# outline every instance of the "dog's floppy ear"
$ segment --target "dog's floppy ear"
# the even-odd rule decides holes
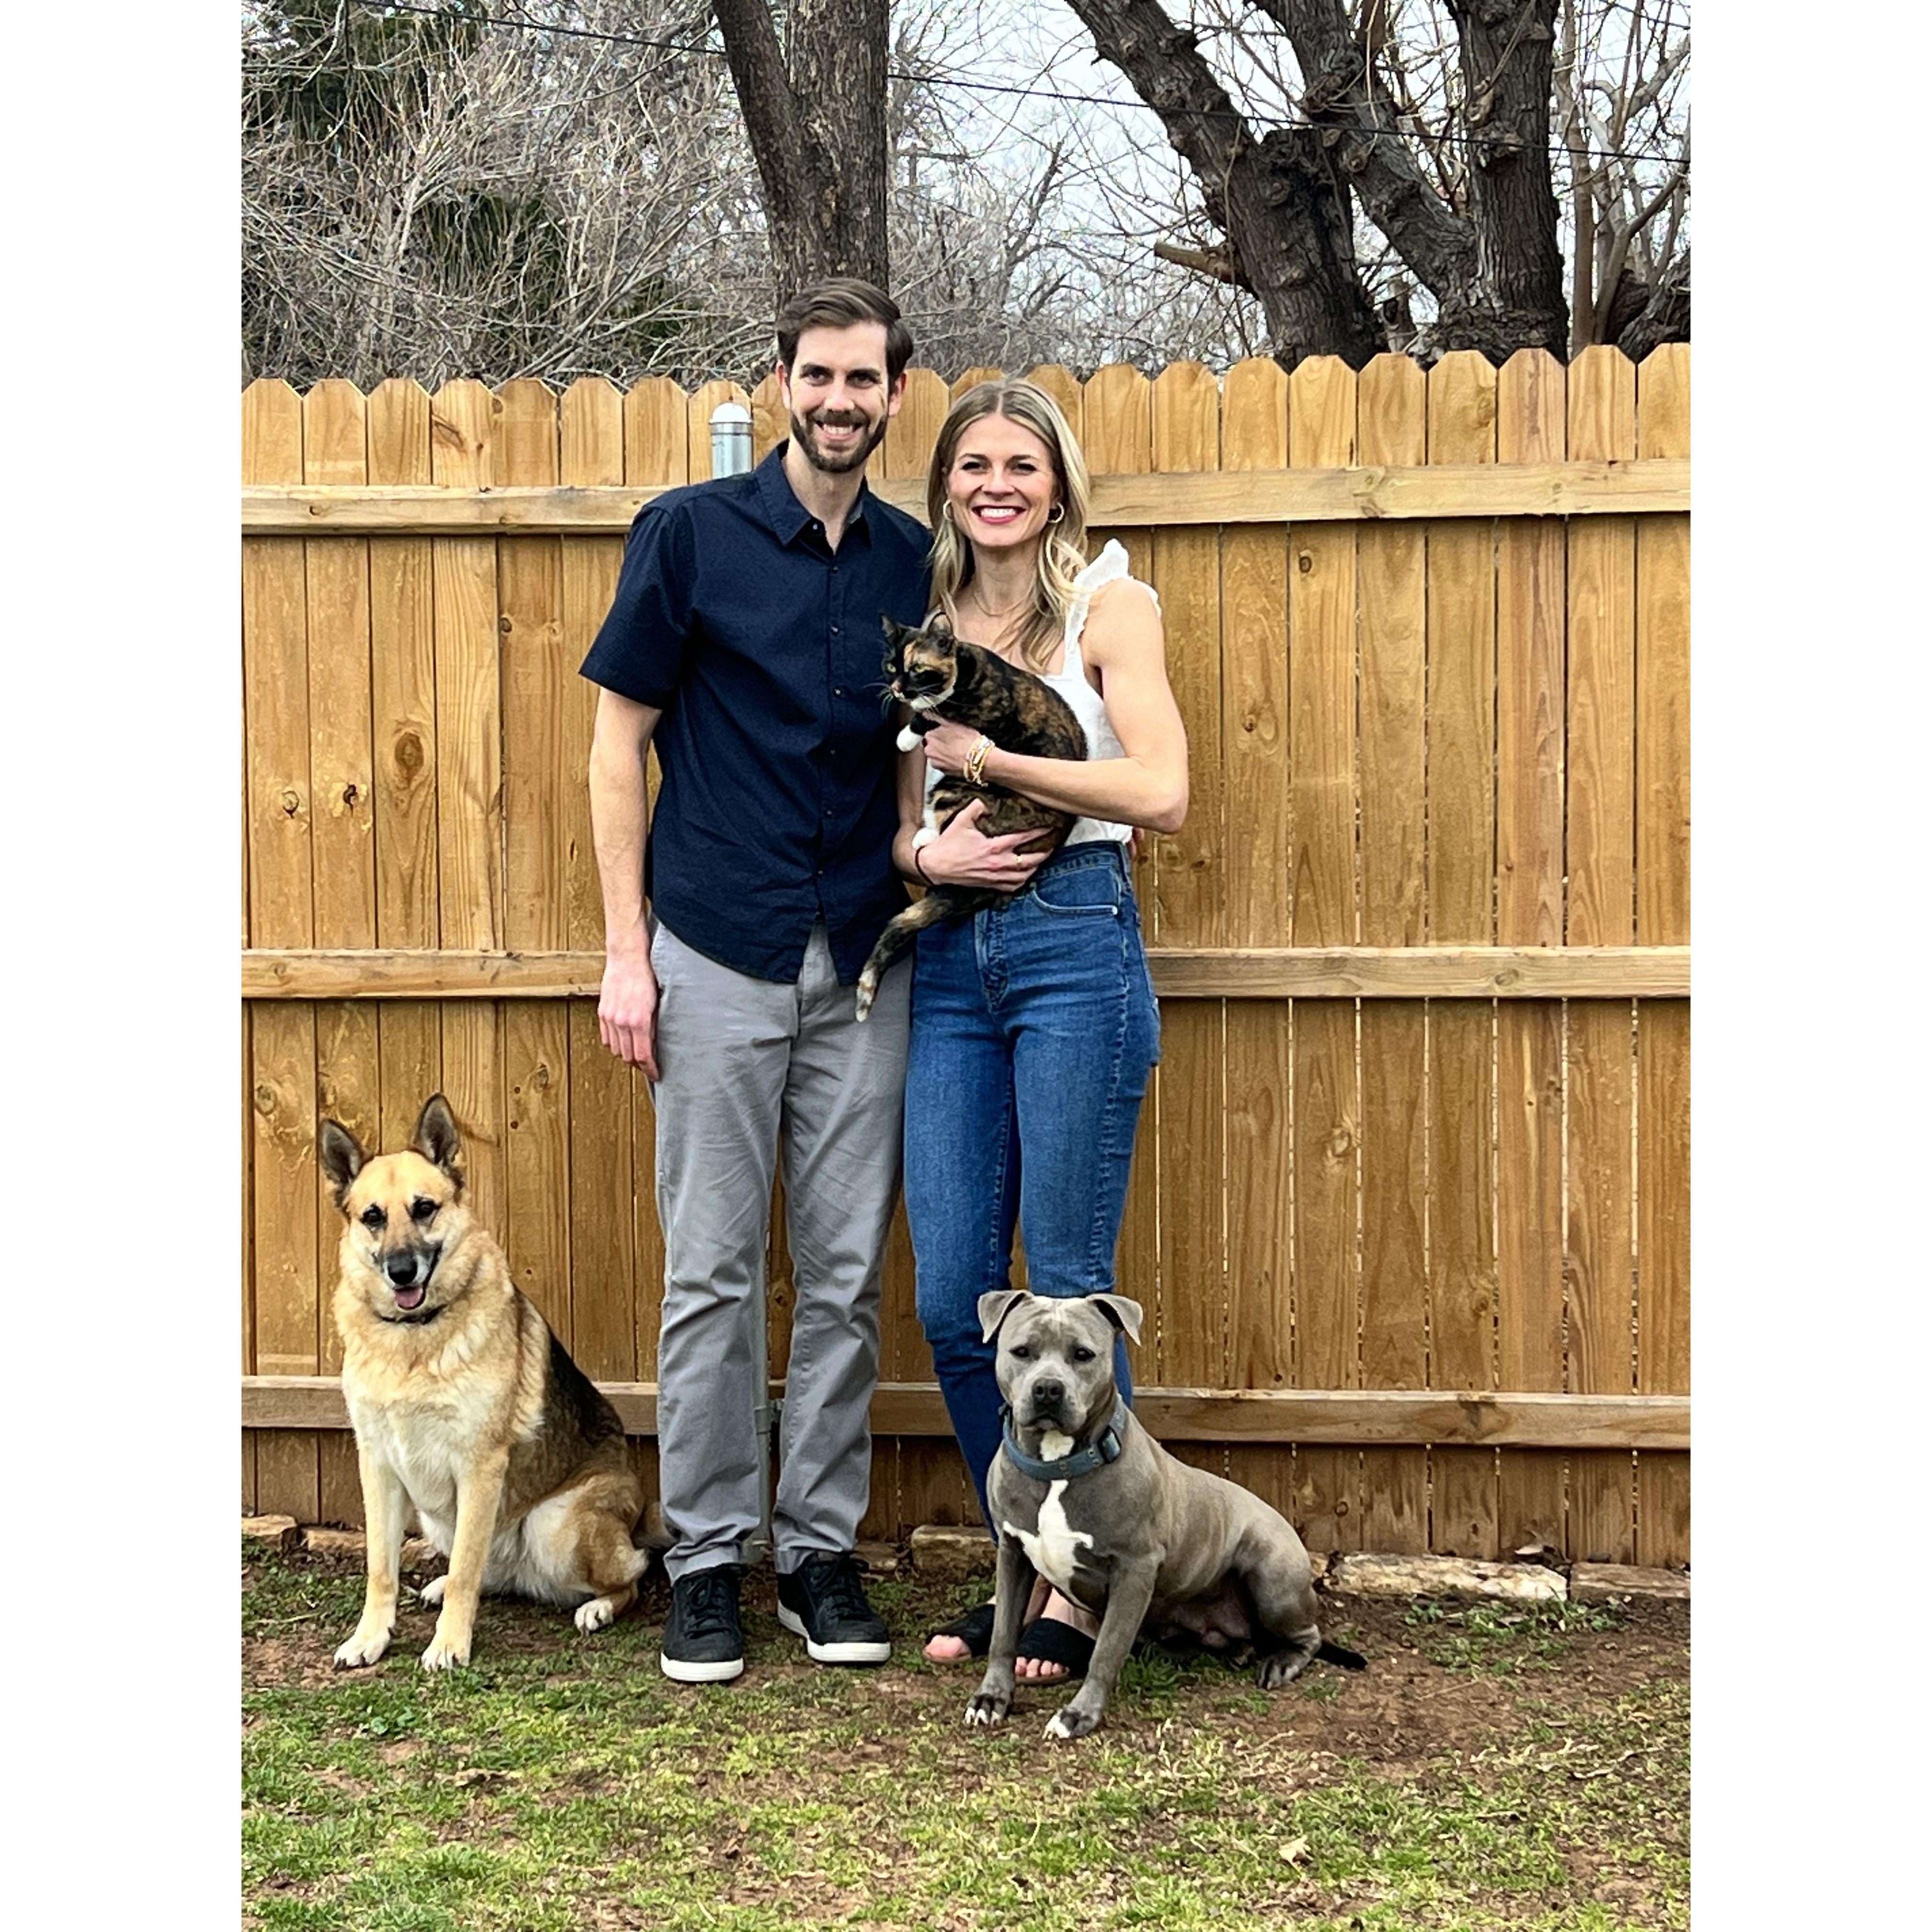
[[[982,1342],[991,1342],[1016,1303],[1028,1298],[1026,1291],[1008,1288],[988,1292],[979,1298],[976,1307],[982,1328]]]
[[[1130,1340],[1137,1345],[1140,1342],[1143,1311],[1142,1305],[1130,1298],[1112,1294],[1100,1294],[1087,1298],[1101,1309],[1116,1328],[1124,1331]]]
[[[445,1097],[440,1092],[432,1095],[424,1104],[412,1135],[412,1146],[460,1186],[464,1180],[461,1142],[454,1118]]]
[[[352,1134],[332,1118],[322,1120],[319,1142],[319,1155],[322,1172],[329,1183],[338,1209],[344,1207],[350,1188],[367,1160],[365,1152]]]

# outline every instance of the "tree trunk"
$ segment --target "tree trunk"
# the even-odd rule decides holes
[[[788,11],[788,60],[766,0],[712,0],[762,187],[775,280],[781,302],[802,285],[832,274],[856,275],[883,288],[887,284],[886,104],[890,0],[794,0]]]
[[[1309,126],[1276,129],[1258,142],[1198,52],[1194,33],[1174,23],[1156,0],[1068,0],[1094,38],[1097,52],[1121,70],[1142,100],[1160,116],[1170,143],[1190,165],[1210,216],[1228,239],[1233,275],[1253,290],[1263,307],[1274,355],[1288,366],[1310,355],[1335,353],[1358,368],[1386,346],[1384,332],[1360,289],[1354,256],[1351,189],[1332,152],[1333,134]]]
[[[1690,250],[1687,248],[1659,278],[1642,311],[1616,335],[1617,345],[1634,361],[1640,361],[1661,343],[1690,340]]]
[[[1499,362],[1519,347],[1542,346],[1562,358],[1568,351],[1568,326],[1550,151],[1556,0],[1447,0],[1457,29],[1464,97],[1464,127],[1470,142],[1470,213],[1477,234],[1476,274],[1465,296],[1442,309],[1444,346],[1478,348]]]

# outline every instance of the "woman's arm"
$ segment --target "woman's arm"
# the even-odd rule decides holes
[[[902,874],[924,884],[976,886],[1011,892],[1022,887],[1046,855],[1041,853],[1019,853],[1016,848],[1039,835],[1034,830],[989,838],[976,830],[976,822],[986,808],[983,802],[975,798],[935,837],[919,848],[916,862],[913,839],[924,823],[926,759],[922,749],[901,753],[896,782],[899,825],[891,848],[893,862]]]
[[[997,748],[986,756],[982,776],[1043,804],[1085,816],[1173,833],[1184,824],[1189,798],[1186,733],[1166,677],[1162,622],[1152,598],[1140,591],[1110,588],[1095,601],[1082,636],[1083,655],[1100,673],[1102,699],[1124,755],[1118,758],[1081,761],[1030,757]],[[950,722],[927,734],[923,755],[945,771],[958,772],[980,734]]]

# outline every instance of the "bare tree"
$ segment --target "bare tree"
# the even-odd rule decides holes
[[[1125,74],[1186,164],[1206,235],[1162,237],[1162,256],[1255,298],[1272,349],[1286,360],[1332,352],[1358,364],[1382,347],[1477,348],[1498,360],[1520,346],[1543,346],[1557,353],[1628,331],[1634,343],[1688,333],[1688,253],[1676,246],[1688,189],[1688,128],[1682,157],[1668,153],[1673,80],[1688,68],[1688,36],[1672,37],[1669,0],[1624,4],[1623,73],[1606,83],[1600,58],[1604,8],[1586,40],[1570,0],[1560,59],[1553,0],[1203,0],[1182,25],[1159,0],[1067,0],[1102,56]],[[1580,337],[1573,328],[1555,185],[1558,160],[1582,166],[1592,208],[1607,208],[1618,242],[1584,244],[1591,266],[1589,324]],[[1666,158],[1674,177],[1660,188],[1634,163]],[[1648,242],[1660,214],[1670,224],[1659,257]]]
[[[764,0],[713,0],[714,10],[763,188],[768,241],[777,284],[787,290],[829,274],[856,274],[882,286],[887,282],[886,82],[889,0],[793,0],[776,8]]]

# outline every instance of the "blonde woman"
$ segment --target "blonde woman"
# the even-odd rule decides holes
[[[1089,563],[1084,550],[1088,495],[1086,465],[1065,418],[1047,393],[1024,381],[980,384],[958,400],[941,428],[928,477],[934,608],[946,612],[958,634],[1039,675],[1072,705],[1088,735],[1084,763],[1024,757],[996,746],[982,753],[984,778],[1078,817],[1065,845],[1045,861],[1016,850],[1025,835],[988,839],[971,806],[937,837],[914,846],[927,789],[980,748],[979,732],[943,722],[902,759],[896,862],[922,883],[988,886],[1014,895],[1006,903],[921,933],[916,952],[905,1118],[905,1194],[916,1265],[917,1306],[959,1444],[985,1509],[987,1474],[1001,1438],[993,1348],[980,1340],[978,1297],[1007,1285],[1016,1220],[1024,1236],[1029,1285],[1036,1294],[1071,1296],[1110,1292],[1136,1126],[1160,1032],[1127,860],[1133,828],[1178,830],[1188,805],[1186,736],[1166,676],[1160,605],[1114,542]],[[1084,1673],[1094,1620],[1042,1585],[1019,1646],[1018,1675],[1042,1681]],[[926,1653],[937,1660],[984,1654],[991,1635],[991,1605],[980,1605],[932,1637]],[[1123,1395],[1131,1393],[1122,1348],[1117,1364]]]

